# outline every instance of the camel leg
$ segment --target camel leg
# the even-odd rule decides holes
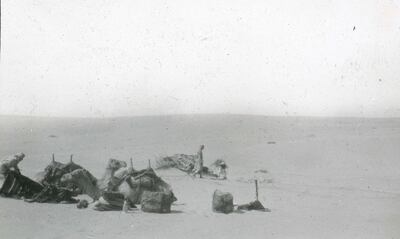
[[[91,204],[96,207],[97,206],[103,203],[101,201],[102,198],[98,198],[100,199],[93,199],[93,200]]]

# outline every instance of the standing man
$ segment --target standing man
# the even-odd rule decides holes
[[[195,165],[194,166],[192,175],[195,176],[198,174],[199,174],[200,178],[202,178],[203,164],[203,155],[202,151],[204,150],[204,145],[200,145],[199,151],[197,153],[195,161]]]

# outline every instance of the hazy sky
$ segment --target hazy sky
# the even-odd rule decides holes
[[[2,0],[1,66],[0,71],[0,114],[13,114],[55,116],[85,116],[95,117],[129,115],[193,113],[232,113],[278,115],[356,116],[400,116],[400,1],[342,0],[278,0],[274,1],[240,0],[204,0],[200,1],[180,0],[161,1],[109,0]]]

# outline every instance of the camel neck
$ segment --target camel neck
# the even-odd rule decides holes
[[[116,170],[112,168],[106,168],[106,169],[103,175],[102,179],[110,178],[113,177]]]
[[[89,175],[81,174],[80,174],[73,180],[81,190],[95,200],[97,200],[100,196],[101,194],[99,189],[98,188],[91,180],[88,176]]]

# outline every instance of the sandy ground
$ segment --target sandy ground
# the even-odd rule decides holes
[[[32,177],[47,165],[54,152],[58,161],[68,161],[69,155],[74,154],[75,161],[88,169],[99,178],[109,157],[126,160],[134,156],[134,166],[140,169],[146,166],[149,158],[153,164],[158,157],[176,153],[195,153],[200,144],[206,144],[204,155],[206,164],[217,158],[224,158],[229,165],[228,180],[224,181],[194,179],[176,170],[157,171],[173,188],[178,200],[173,206],[172,214],[151,214],[135,210],[127,214],[116,212],[98,212],[91,209],[79,210],[74,205],[26,203],[18,200],[0,198],[0,238],[210,238],[400,238],[400,119],[340,119],[210,115],[206,116],[183,116],[143,117],[108,119],[59,119],[16,117],[0,117],[0,156],[22,151],[28,156],[20,165],[23,173]],[[227,215],[212,213],[211,208],[212,193],[216,189],[232,192],[235,203],[246,203],[254,199],[255,195],[252,180],[255,176],[260,180],[260,200],[272,212],[256,212],[234,213]],[[268,173],[253,173],[262,168]]]

